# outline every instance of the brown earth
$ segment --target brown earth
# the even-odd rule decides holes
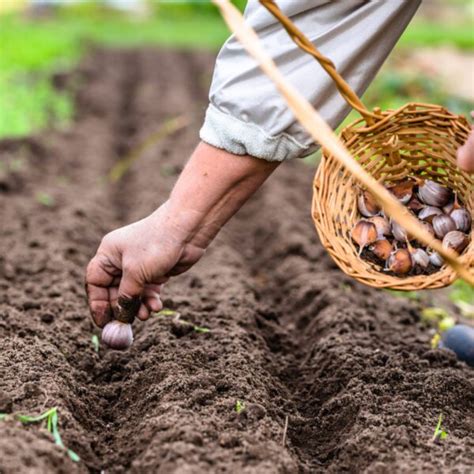
[[[413,302],[361,286],[340,273],[317,241],[309,213],[312,169],[299,162],[285,163],[219,236],[200,263],[166,286],[165,305],[179,312],[182,319],[211,330],[200,334],[177,322],[175,316],[154,316],[145,324],[136,324],[136,342],[127,353],[92,348],[91,335],[98,332],[90,322],[83,294],[83,270],[105,232],[147,214],[165,199],[181,167],[197,141],[213,60],[209,54],[150,50],[132,51],[96,51],[66,83],[77,90],[78,117],[74,126],[66,131],[52,131],[30,139],[0,142],[0,156],[4,165],[0,185],[0,412],[37,414],[52,406],[59,407],[59,425],[65,444],[79,454],[82,462],[73,463],[40,424],[24,426],[11,416],[0,422],[0,473],[123,472],[152,473],[439,472],[471,473],[474,467],[474,372],[447,351],[429,350],[430,335],[420,322],[419,309]],[[189,118],[191,124],[147,149],[120,183],[111,185],[105,177],[112,165],[158,129],[165,120],[183,114]],[[430,441],[440,412],[449,438],[436,444]],[[50,207],[40,203],[47,192],[55,201]],[[234,410],[238,399],[245,407],[239,414]]]

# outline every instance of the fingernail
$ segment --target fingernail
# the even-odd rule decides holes
[[[132,324],[139,310],[141,303],[140,297],[127,298],[127,297],[122,296],[118,298],[117,311],[115,315],[115,319],[125,323]]]

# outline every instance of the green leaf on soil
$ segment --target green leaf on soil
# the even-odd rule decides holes
[[[165,308],[161,310],[161,311],[153,313],[153,315],[158,317],[165,316],[173,316],[177,314],[177,312],[173,310],[166,308]]]
[[[46,420],[47,430],[52,434],[55,444],[60,447],[66,450],[68,455],[72,461],[76,462],[80,461],[80,457],[73,451],[69,449],[66,449],[62,440],[58,427],[58,411],[57,407],[54,407],[37,416],[25,415],[17,414],[16,417],[19,421],[25,424],[34,423]]]
[[[36,201],[44,206],[48,207],[52,207],[55,203],[55,201],[53,197],[47,193],[43,192],[37,192],[35,196]]]
[[[235,406],[235,410],[238,414],[242,412],[245,408],[245,404],[239,400],[237,400]]]
[[[8,415],[9,414],[4,413],[0,413],[0,421],[5,419]]]
[[[80,459],[79,455],[72,450],[71,449],[67,449],[67,453],[72,461],[75,462],[79,462],[80,460]]]
[[[98,336],[94,334],[94,335],[91,336],[91,342],[93,346],[95,352],[99,353],[100,344]]]
[[[197,333],[209,333],[211,330],[209,328],[197,326],[193,326],[193,330]]]
[[[436,425],[432,439],[433,443],[434,442],[438,440],[444,440],[448,435],[446,431],[442,428],[443,414],[442,416],[442,412],[439,416],[437,425]]]
[[[438,346],[441,339],[441,337],[439,333],[435,333],[430,342],[430,344],[432,349],[436,349]]]

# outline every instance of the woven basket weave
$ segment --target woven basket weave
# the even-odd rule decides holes
[[[316,59],[332,78],[341,94],[351,107],[359,111],[362,117],[342,130],[340,138],[351,154],[370,175],[383,184],[392,184],[409,176],[429,178],[454,190],[465,207],[474,214],[474,179],[456,166],[456,151],[466,140],[471,128],[465,117],[453,114],[437,105],[410,103],[395,111],[367,110],[355,93],[339,74],[331,61],[322,55],[279,9],[273,0],[259,0],[262,4],[277,18],[297,45]],[[350,235],[353,226],[360,218],[357,208],[357,197],[360,191],[357,180],[341,163],[323,149],[323,156],[314,179],[312,210],[313,219],[322,243],[336,263],[346,274],[370,286],[403,290],[416,290],[448,286],[457,276],[452,268],[445,264],[436,274],[426,275],[397,277],[384,273],[371,263],[361,259]],[[465,267],[474,268],[474,230],[471,230],[470,242],[460,258]]]

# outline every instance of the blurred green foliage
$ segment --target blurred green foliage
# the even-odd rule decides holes
[[[0,124],[0,136],[24,136],[45,126],[65,123],[73,116],[73,105],[68,95],[54,89],[49,80],[51,73],[71,68],[90,44],[114,46],[130,46],[148,44],[156,44],[190,48],[206,48],[217,49],[229,35],[228,31],[215,6],[208,1],[149,1],[151,13],[143,18],[128,16],[104,6],[102,2],[86,2],[60,7],[49,17],[32,19],[21,13],[0,16]],[[446,97],[433,81],[399,75],[380,76],[369,90],[365,98],[368,105],[376,104],[384,108],[393,108],[403,104],[409,99],[445,103],[451,110],[464,112],[468,106]],[[430,23],[422,19],[415,19],[405,32],[400,41],[401,46],[412,47],[428,45],[450,44],[458,47],[474,49],[474,37],[471,21],[454,23],[443,22]],[[242,11],[247,0],[233,0]],[[352,114],[348,120],[352,120],[358,115]],[[461,5],[465,0],[455,0]]]

